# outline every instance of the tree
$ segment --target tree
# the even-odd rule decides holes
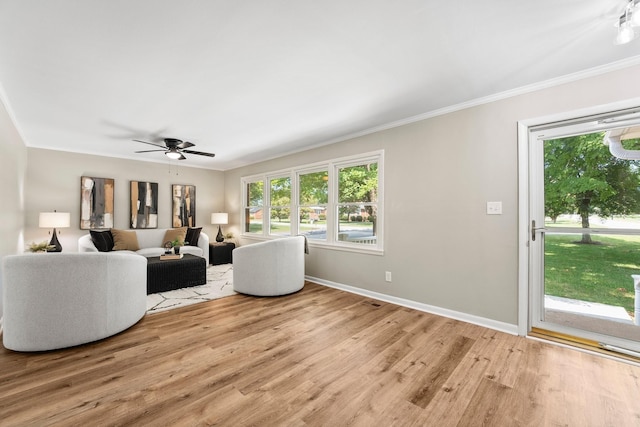
[[[244,227],[246,232],[251,232],[252,230],[251,219],[265,208],[263,207],[264,193],[264,185],[262,181],[255,181],[247,184],[247,201],[248,211],[245,215],[245,223]]]
[[[263,182],[261,181],[255,181],[257,182],[252,182],[248,184],[248,195],[247,193],[248,201],[248,206],[263,206],[263,195],[264,197]]]
[[[328,202],[328,171],[324,170],[319,172],[313,172],[300,175],[299,185],[300,203],[303,205],[326,205]]]
[[[356,207],[355,204],[362,204],[368,215],[368,220],[372,222],[373,231],[373,235],[376,235],[376,213],[373,206],[369,203],[377,201],[378,177],[378,163],[372,163],[363,165],[347,167],[340,169],[339,176],[339,191],[338,198],[340,204],[349,203],[353,205],[343,205],[341,210],[345,210],[349,213],[353,213],[351,209]]]
[[[290,177],[285,177],[281,178],[277,178],[271,179],[270,184],[271,219],[277,218],[280,223],[284,219],[290,220],[291,189],[291,181]]]
[[[587,134],[545,141],[544,146],[545,215],[555,220],[560,214],[580,214],[582,229],[590,228],[589,216],[594,214],[604,218],[637,212],[640,207],[640,177],[639,170],[640,162],[619,159],[611,155],[607,146],[603,144],[604,133]],[[583,232],[581,243],[592,243],[591,233]],[[631,141],[632,146],[638,141]]]

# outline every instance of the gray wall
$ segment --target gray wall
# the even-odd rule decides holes
[[[54,210],[71,213],[71,228],[62,229],[59,239],[64,251],[77,251],[77,239],[89,230],[80,230],[80,186],[81,176],[89,176],[115,179],[114,202],[114,228],[130,229],[130,180],[158,182],[158,228],[171,228],[171,184],[187,184],[196,186],[196,222],[211,238],[218,231],[210,223],[210,214],[224,209],[224,172],[194,168],[165,164],[105,157],[41,149],[28,148],[27,179],[25,189],[25,246],[32,242],[39,242],[50,239],[49,230],[38,228],[39,213]]]
[[[226,204],[231,224],[240,224],[240,177],[380,149],[385,149],[385,252],[383,256],[359,254],[313,247],[307,258],[306,273],[317,278],[515,325],[518,319],[518,182],[517,121],[640,97],[640,86],[627,84],[640,76],[640,67],[633,67],[489,103],[331,145],[226,172]],[[503,201],[503,216],[486,215],[486,201]],[[393,272],[393,283],[384,282],[384,270]]]
[[[27,160],[27,150],[23,141],[9,116],[1,99],[0,100],[0,181],[0,238],[0,265],[4,256],[18,253],[22,251],[22,238],[24,211],[24,188]],[[0,274],[0,318],[3,312],[2,305],[2,274]]]

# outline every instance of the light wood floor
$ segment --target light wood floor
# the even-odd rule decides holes
[[[495,331],[308,283],[302,292],[286,297],[258,298],[239,295],[147,316],[131,329],[103,341],[66,350],[32,354],[15,353],[0,347],[0,425],[71,425],[75,426],[108,425],[347,426],[475,426],[640,426],[640,367]]]

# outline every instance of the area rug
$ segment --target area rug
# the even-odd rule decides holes
[[[207,269],[207,283],[203,285],[179,289],[153,294],[147,295],[147,313],[150,314],[212,300],[236,294],[233,288],[233,273],[232,264],[222,264],[224,265],[209,266]]]

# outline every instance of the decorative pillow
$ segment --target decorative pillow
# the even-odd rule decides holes
[[[200,228],[188,228],[186,234],[185,240],[185,244],[187,244],[190,246],[197,246],[202,227],[198,227]]]
[[[181,227],[179,228],[168,229],[165,233],[163,243],[169,241],[169,242],[173,242],[176,238],[183,244],[184,244],[187,230],[187,227]]]
[[[134,231],[125,230],[111,229],[111,233],[113,236],[114,244],[113,249],[114,251],[123,250],[127,250],[136,251],[140,249],[138,241],[136,232]]]
[[[90,230],[91,239],[99,252],[108,252],[113,250],[114,244],[114,240],[112,234],[110,230],[104,231],[100,231]]]

